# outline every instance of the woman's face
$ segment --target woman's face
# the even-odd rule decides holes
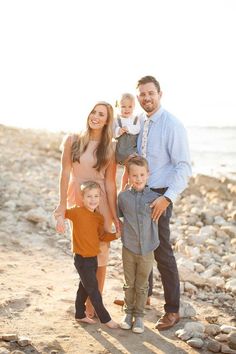
[[[103,127],[107,124],[108,116],[108,111],[106,106],[101,104],[102,105],[98,104],[100,105],[96,105],[90,114],[88,118],[88,124],[91,129],[103,129]]]

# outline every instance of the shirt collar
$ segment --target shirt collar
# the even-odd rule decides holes
[[[159,119],[162,114],[164,110],[161,106],[160,106],[159,110],[154,113],[154,114],[149,117],[147,117],[146,113],[145,115],[145,119],[144,119],[145,121],[149,119],[151,121],[155,123],[156,123],[158,119]]]
[[[142,191],[138,191],[133,188],[132,185],[130,188],[129,186],[129,191],[133,194],[139,194],[137,193],[145,194],[149,191],[149,187],[146,185],[144,189]]]

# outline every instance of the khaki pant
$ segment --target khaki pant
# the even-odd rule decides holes
[[[151,252],[145,255],[138,255],[133,253],[129,250],[123,246],[122,253],[123,267],[124,271],[125,283],[123,288],[125,293],[125,312],[137,316],[144,317],[144,310],[147,299],[148,289],[148,278],[153,266],[154,257],[153,252]]]

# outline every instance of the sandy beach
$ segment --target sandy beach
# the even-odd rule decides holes
[[[203,353],[236,353],[236,181],[223,177],[219,179],[204,175],[196,175],[191,178],[190,185],[175,204],[172,222],[172,242],[175,252],[180,275],[181,287],[181,321],[172,329],[160,332],[153,327],[163,312],[163,291],[159,275],[154,264],[154,293],[151,304],[151,308],[146,310],[144,334],[137,334],[120,329],[112,330],[99,323],[92,325],[80,324],[74,321],[74,300],[79,279],[73,264],[73,259],[70,249],[70,239],[68,229],[65,236],[56,234],[52,214],[58,200],[58,179],[60,167],[60,155],[59,146],[64,134],[12,128],[0,125],[0,296],[0,354],[19,353],[60,354],[64,353],[75,354],[97,353],[104,354]],[[123,279],[121,257],[121,240],[111,242],[110,257],[104,293],[104,302],[114,320],[119,322],[124,314],[122,308],[112,303],[115,298],[122,298]],[[121,169],[117,171],[117,184],[119,184]]]

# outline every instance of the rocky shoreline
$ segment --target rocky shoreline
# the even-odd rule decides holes
[[[0,169],[0,216],[1,262],[0,271],[1,279],[0,312],[2,323],[0,331],[0,353],[87,353],[139,353],[139,347],[134,347],[133,352],[122,348],[113,351],[103,344],[104,351],[96,346],[97,339],[93,337],[94,346],[90,347],[88,342],[81,342],[81,352],[74,348],[44,345],[36,338],[36,323],[31,329],[29,324],[27,333],[19,333],[19,328],[24,329],[24,312],[19,305],[12,305],[19,297],[12,282],[17,275],[20,259],[15,260],[13,254],[23,258],[30,256],[33,268],[34,254],[47,257],[52,256],[56,263],[62,259],[67,261],[71,257],[69,233],[64,237],[55,234],[52,212],[58,201],[58,178],[60,166],[60,154],[59,147],[64,133],[53,133],[42,131],[17,129],[0,125],[1,164]],[[171,238],[177,261],[181,283],[181,314],[184,319],[176,328],[166,332],[173,341],[179,339],[174,352],[182,353],[209,352],[236,353],[236,181],[224,177],[219,179],[203,175],[198,175],[191,178],[190,185],[175,204],[171,227],[172,231]],[[103,298],[112,304],[112,300],[122,292],[121,243],[116,241],[111,244],[109,271],[107,277],[107,293]],[[155,268],[155,283],[153,305],[158,301],[157,307],[162,311],[163,293],[159,274]],[[172,353],[168,347],[160,352],[156,346],[152,351],[140,351],[140,353]],[[31,291],[30,298],[37,294],[35,279],[24,279],[30,288],[34,283],[36,293]],[[32,310],[33,315],[42,311],[35,306]],[[26,301],[25,312],[31,310]],[[19,282],[20,293],[25,291]],[[117,182],[122,172],[118,169]],[[129,339],[125,339],[135,342],[131,334]],[[53,277],[58,277],[55,268]],[[135,343],[130,344],[130,350]],[[37,329],[40,331],[40,322]],[[115,348],[120,347],[116,343]]]

